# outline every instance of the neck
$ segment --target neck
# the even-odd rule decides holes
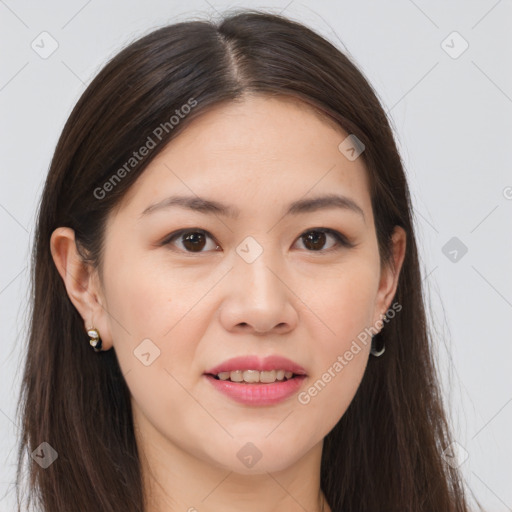
[[[323,442],[319,443],[288,467],[277,471],[258,471],[248,474],[242,474],[233,469],[216,466],[213,461],[208,461],[195,456],[179,447],[144,424],[144,436],[137,427],[136,432],[143,477],[144,493],[147,497],[146,512],[211,512],[221,510],[225,512],[262,512],[280,512],[284,510],[288,512],[332,512],[320,488],[320,467]]]

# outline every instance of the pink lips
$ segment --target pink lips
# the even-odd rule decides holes
[[[303,367],[286,358],[279,356],[271,356],[263,359],[253,356],[232,358],[216,366],[205,372],[205,377],[216,389],[237,402],[249,405],[269,405],[278,403],[295,394],[301,386],[307,375]],[[270,383],[241,383],[220,380],[213,377],[219,373],[240,370],[250,370],[267,371],[279,369],[292,372],[296,375],[292,379]]]

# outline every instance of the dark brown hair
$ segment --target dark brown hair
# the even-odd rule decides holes
[[[62,130],[50,167],[38,214],[33,251],[31,319],[19,408],[22,432],[17,475],[19,493],[25,455],[29,480],[28,505],[36,501],[45,512],[67,511],[140,512],[145,508],[139,456],[135,440],[129,392],[113,349],[96,354],[89,345],[81,317],[71,302],[50,253],[50,236],[58,226],[72,227],[84,260],[101,273],[105,222],[125,193],[163,147],[197,117],[219,103],[239,100],[247,93],[298,98],[332,117],[348,134],[354,134],[366,147],[362,156],[369,174],[370,191],[381,260],[384,264],[390,257],[390,235],[398,224],[407,234],[406,254],[394,300],[404,308],[381,332],[387,350],[382,358],[371,358],[360,386],[348,410],[324,440],[320,483],[333,512],[411,511],[467,512],[463,482],[456,469],[445,463],[441,452],[452,442],[442,400],[427,322],[409,192],[402,164],[388,120],[371,86],[349,58],[325,39],[299,23],[277,15],[247,10],[230,14],[217,23],[202,20],[178,23],[158,29],[130,44],[107,63],[83,93]],[[133,155],[164,124],[158,144],[100,198],[97,192]],[[45,470],[29,456],[44,441],[58,452],[58,459]],[[192,101],[197,103],[171,128],[170,117]]]

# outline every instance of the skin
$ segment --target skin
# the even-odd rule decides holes
[[[295,396],[270,406],[247,406],[233,401],[212,387],[202,373],[228,358],[243,355],[283,355],[303,365],[308,375],[300,391],[308,390],[366,328],[377,325],[394,297],[405,252],[405,232],[397,227],[393,236],[393,262],[381,267],[370,198],[368,177],[362,157],[350,162],[337,147],[349,134],[299,101],[283,97],[278,99],[254,95],[219,106],[195,120],[156,157],[123,198],[119,208],[108,219],[102,278],[79,259],[71,228],[58,228],[51,237],[52,255],[72,301],[84,320],[84,328],[96,326],[106,350],[114,348],[132,396],[133,414],[146,489],[150,496],[149,511],[321,511],[323,495],[320,489],[320,465],[323,440],[346,411],[360,384],[369,356],[369,343],[305,406]],[[176,193],[217,200],[241,209],[236,219],[171,207],[140,217],[145,208]],[[361,207],[365,218],[349,209],[332,208],[283,217],[284,208],[293,201],[331,193],[347,195]],[[355,244],[352,248],[340,246],[330,234],[313,249],[302,234],[320,226],[337,230]],[[172,244],[159,246],[158,242],[180,228],[200,228],[212,235],[200,238],[199,253],[179,235]],[[247,263],[235,250],[248,235],[254,238],[264,251],[253,263]],[[148,337],[161,354],[146,367],[133,352]],[[236,453],[250,441],[263,455],[251,469],[243,465]]]

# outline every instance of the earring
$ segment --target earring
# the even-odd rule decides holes
[[[385,351],[385,344],[381,337],[381,333],[380,332],[373,336],[372,337],[371,348],[370,353],[375,357],[380,357]],[[381,345],[378,348],[377,345]]]
[[[88,328],[87,333],[90,338],[89,342],[96,352],[97,352],[101,351],[102,347],[102,342],[100,338],[98,330],[93,327],[89,329]]]

